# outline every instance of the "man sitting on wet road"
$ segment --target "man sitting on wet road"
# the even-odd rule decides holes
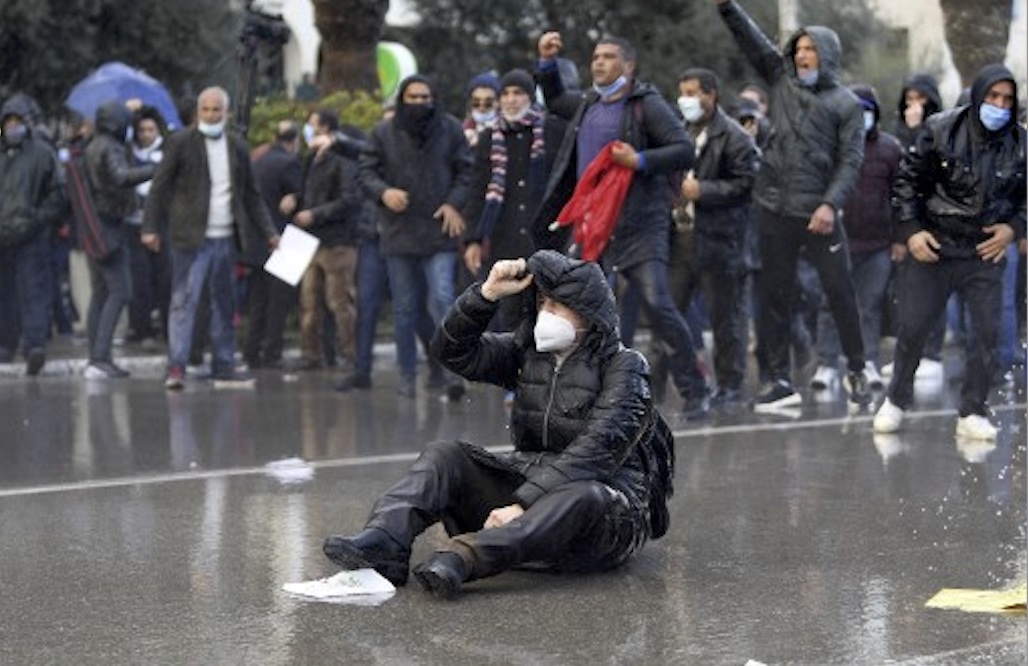
[[[439,520],[450,536],[443,548],[413,570],[422,587],[440,597],[453,598],[465,582],[491,576],[522,564],[560,571],[598,571],[621,565],[650,539],[666,533],[674,458],[671,431],[651,403],[648,366],[642,355],[621,345],[614,297],[599,266],[544,249],[525,259],[497,261],[484,283],[470,286],[449,311],[433,340],[432,353],[442,364],[469,380],[491,383],[516,392],[511,415],[512,452],[497,455],[465,442],[431,443],[408,472],[379,498],[364,529],[352,537],[330,536],[323,548],[328,558],[348,569],[371,567],[399,586],[407,582],[411,545],[417,535]],[[501,299],[528,289],[537,290],[538,312],[507,333],[486,331]]]

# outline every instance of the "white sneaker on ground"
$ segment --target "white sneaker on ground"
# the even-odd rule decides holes
[[[83,371],[83,377],[87,380],[104,380],[108,378],[108,374],[102,369],[93,364],[89,364]]]
[[[881,405],[875,415],[873,421],[873,431],[876,433],[890,433],[897,432],[900,428],[903,420],[904,410],[896,406],[887,397]]]
[[[869,388],[873,390],[882,390],[884,387],[884,382],[881,374],[880,374],[873,361],[866,361],[865,368],[865,374]]]
[[[998,430],[986,417],[976,414],[971,414],[960,418],[959,416],[956,427],[956,436],[976,440],[995,440],[997,436]]]
[[[824,390],[830,388],[838,379],[839,372],[836,368],[828,366],[819,365],[816,370],[810,381],[810,388],[816,390]]]

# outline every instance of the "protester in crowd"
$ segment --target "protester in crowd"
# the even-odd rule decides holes
[[[429,78],[415,74],[401,82],[395,116],[379,123],[373,130],[369,146],[360,158],[360,181],[366,193],[380,204],[378,222],[382,254],[386,257],[394,311],[394,329],[400,373],[399,394],[408,397],[416,396],[417,359],[415,333],[426,293],[433,320],[438,324],[453,301],[457,246],[466,226],[460,212],[466,202],[473,159],[459,121],[439,107]],[[447,397],[452,400],[460,399],[465,390],[463,381],[453,376],[447,383]]]
[[[361,194],[357,180],[357,161],[342,156],[322,142],[309,156],[305,171],[302,191],[299,197],[287,195],[282,202],[282,212],[292,215],[293,223],[318,238],[319,245],[303,277],[300,289],[301,364],[307,369],[321,367],[326,362],[322,352],[323,332],[322,315],[325,309],[335,320],[335,341],[340,356],[352,366],[355,356],[357,233],[357,224],[361,211]],[[339,131],[339,121],[336,113],[327,109],[318,110],[315,126],[315,137],[327,137]]]
[[[473,276],[487,276],[495,261],[529,256],[536,250],[532,227],[536,204],[541,198],[562,137],[563,123],[535,104],[535,81],[526,70],[514,69],[504,74],[500,81],[500,117],[493,128],[484,130],[476,143],[474,171],[468,205],[464,214],[469,224],[465,237],[466,247],[463,257],[466,268]],[[522,298],[512,297],[501,301],[497,323],[498,330],[511,330],[525,315],[534,311],[536,303],[526,301],[527,294]]]
[[[246,225],[254,226],[271,246],[276,246],[279,238],[257,191],[247,148],[244,142],[227,134],[225,130],[230,98],[223,88],[211,87],[201,92],[197,99],[197,125],[172,135],[167,142],[164,158],[158,167],[146,204],[141,240],[150,250],[159,251],[162,238],[171,245],[172,265],[172,297],[169,321],[169,365],[164,385],[171,390],[183,389],[186,365],[191,350],[195,315],[204,286],[208,286],[211,307],[210,334],[213,350],[212,377],[223,382],[246,381],[251,379],[235,367],[234,294],[233,276],[237,250],[246,251]],[[158,234],[166,228],[166,238]]]
[[[987,440],[996,439],[997,428],[989,419],[987,398],[997,352],[997,320],[1008,246],[1025,237],[1026,199],[1025,130],[1016,124],[1017,92],[1013,74],[1001,64],[983,66],[973,82],[969,104],[930,117],[903,159],[894,190],[899,206],[899,232],[913,258],[899,283],[899,314],[894,370],[887,397],[874,416],[873,429],[883,434],[901,428],[905,410],[912,405],[914,376],[928,332],[953,292],[960,293],[969,311],[974,335],[966,359],[956,431],[958,437]]]
[[[254,237],[247,244],[247,254],[241,259],[251,267],[248,297],[248,329],[243,348],[243,357],[250,368],[282,368],[285,329],[289,313],[296,305],[297,289],[263,269],[270,253],[260,238]],[[300,133],[295,122],[285,120],[277,122],[274,140],[262,156],[253,163],[255,182],[277,232],[281,235],[290,219],[282,210],[284,199],[300,191],[302,184],[302,168],[299,156]]]
[[[148,180],[137,185],[135,189],[138,201],[136,208],[127,216],[124,228],[126,235],[125,246],[129,255],[132,279],[132,294],[128,306],[129,333],[126,338],[126,342],[139,344],[148,349],[154,348],[157,333],[166,334],[168,313],[170,301],[170,255],[167,246],[158,253],[149,252],[140,242],[140,231],[142,223],[142,210],[152,182]],[[163,148],[166,131],[165,121],[157,109],[150,106],[143,106],[133,113],[131,147],[135,165],[159,164],[163,156]],[[154,319],[155,311],[159,317],[159,324],[155,326]]]
[[[800,405],[803,399],[792,386],[789,363],[789,342],[797,261],[801,247],[815,268],[837,325],[849,367],[845,382],[851,402],[859,406],[870,403],[856,295],[849,269],[849,255],[840,218],[843,206],[856,184],[863,155],[864,132],[862,108],[854,95],[839,82],[842,49],[836,32],[821,26],[802,27],[788,39],[783,54],[734,0],[715,0],[723,19],[739,45],[771,89],[769,111],[776,135],[765,151],[754,189],[762,264],[760,283],[761,345],[765,347],[770,380],[756,398],[755,409],[762,411]]]
[[[121,102],[107,102],[97,109],[95,117],[95,135],[85,149],[85,165],[93,200],[110,252],[104,259],[88,256],[92,294],[87,319],[87,333],[89,345],[89,363],[84,372],[86,379],[106,379],[125,378],[130,374],[113,362],[112,353],[114,331],[120,317],[131,296],[132,287],[129,249],[125,245],[124,221],[138,208],[135,190],[137,185],[152,178],[156,168],[155,164],[133,165],[125,139],[131,120],[131,112]]]
[[[682,204],[675,208],[675,232],[671,236],[670,282],[677,306],[684,314],[695,293],[701,291],[708,309],[714,338],[714,371],[718,386],[710,402],[717,407],[741,401],[746,361],[746,327],[743,292],[746,263],[746,241],[751,190],[759,159],[753,139],[720,108],[720,82],[715,72],[702,68],[691,68],[680,74],[678,105],[695,148],[696,162],[683,179],[680,187]],[[692,236],[690,244],[676,242],[690,231],[684,227],[691,227]],[[654,361],[654,367],[666,367],[666,361]],[[663,354],[663,345],[658,348],[658,356]]]
[[[26,361],[26,375],[38,375],[45,363],[45,351],[50,325],[51,272],[49,268],[50,234],[58,222],[62,220],[66,207],[61,170],[56,154],[47,141],[37,137],[31,121],[34,103],[27,95],[16,95],[0,106],[0,362],[12,362],[20,346]]]
[[[469,443],[447,442],[430,445],[406,475],[377,500],[364,529],[353,536],[330,536],[322,546],[327,557],[347,569],[372,567],[399,586],[407,583],[412,541],[433,523],[441,521],[450,537],[429,559],[412,570],[423,588],[441,597],[457,597],[466,582],[492,576],[524,563],[556,571],[599,571],[622,565],[649,540],[662,537],[668,526],[667,498],[670,494],[674,462],[670,430],[651,403],[646,360],[619,342],[615,299],[599,266],[545,249],[526,259],[497,261],[487,279],[464,292],[444,320],[433,341],[433,352],[441,361],[470,380],[493,383],[515,392],[511,419],[512,453],[494,454]],[[514,332],[490,333],[486,330],[501,301],[527,290],[537,294],[538,314],[523,321]]]
[[[484,72],[472,78],[467,85],[467,106],[462,125],[466,139],[472,148],[476,147],[482,132],[494,128],[499,117],[499,110],[500,82],[494,72]]]
[[[559,32],[547,32],[539,39],[539,80],[549,112],[570,121],[556,158],[537,219],[537,228],[546,229],[570,199],[578,180],[606,145],[613,143],[611,157],[616,164],[634,171],[630,186],[612,234],[599,259],[604,271],[636,285],[655,335],[671,348],[671,378],[683,399],[686,416],[699,417],[708,411],[709,391],[693,352],[693,340],[685,320],[674,303],[668,285],[667,268],[672,190],[669,186],[669,174],[689,168],[693,162],[693,146],[679,119],[654,87],[635,78],[636,54],[629,42],[615,37],[602,38],[594,48],[591,67],[594,87],[586,92],[565,90],[555,59],[563,47]],[[561,243],[560,235],[541,240],[540,247]]]
[[[868,85],[855,85],[850,87],[860,100],[864,111],[865,140],[864,157],[856,187],[844,206],[846,213],[842,220],[848,242],[851,270],[857,296],[869,386],[873,389],[882,389],[882,381],[878,368],[882,316],[892,257],[898,252],[892,247],[895,234],[891,196],[893,182],[904,149],[895,137],[879,130],[880,108],[876,91]],[[811,381],[811,389],[822,390],[830,387],[838,380],[839,334],[829,311],[823,306],[818,318],[817,339],[819,366]]]

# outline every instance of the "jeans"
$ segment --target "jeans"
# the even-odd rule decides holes
[[[650,260],[629,267],[620,271],[631,287],[637,289],[655,335],[668,350],[669,373],[682,398],[703,396],[707,391],[706,382],[697,365],[692,337],[685,319],[674,303],[669,286],[667,266],[663,262]]]
[[[866,359],[878,364],[883,308],[891,268],[890,249],[886,248],[881,250],[865,254],[851,255],[851,269],[860,316],[861,332]],[[823,302],[818,315],[817,328],[817,345],[819,365],[836,368],[841,351],[838,330],[825,302]]]
[[[1006,266],[1003,273],[1002,282],[1002,295],[998,317],[1000,323],[998,347],[998,357],[999,369],[1004,372],[1008,370],[1016,363],[1023,363],[1024,359],[1019,342],[1016,297],[1018,262],[1017,242],[1013,242],[1008,247],[1006,253]]]
[[[23,352],[45,348],[50,326],[51,285],[52,275],[49,265],[50,243],[50,229],[46,228],[34,237],[15,247],[0,247],[0,350],[12,355],[16,352],[20,338],[24,338]]]
[[[849,371],[862,371],[864,367],[864,348],[861,333],[860,318],[845,235],[842,225],[837,221],[830,235],[813,234],[806,229],[808,220],[799,218],[782,218],[761,210],[759,222],[761,232],[760,247],[763,268],[759,278],[761,309],[759,330],[762,338],[760,343],[766,353],[768,378],[772,380],[790,381],[790,343],[798,257],[801,247],[806,247],[806,257],[816,269],[825,296],[840,335],[841,346],[847,358]]]
[[[913,403],[914,376],[927,338],[940,313],[944,311],[950,294],[956,291],[968,306],[974,335],[968,346],[959,412],[961,417],[971,414],[987,415],[986,402],[993,370],[996,366],[997,312],[1000,306],[1003,274],[1007,261],[997,264],[974,257],[965,259],[944,259],[935,263],[910,262],[899,285],[899,317],[895,354],[894,373],[888,391],[890,401],[904,410]]]
[[[456,251],[446,251],[424,256],[414,255],[403,255],[387,256],[386,261],[394,308],[394,333],[401,376],[406,380],[413,380],[416,376],[417,353],[416,348],[416,335],[422,310],[427,296],[428,311],[436,328],[454,300],[454,280],[456,264]]]
[[[118,248],[108,257],[102,261],[89,258],[88,263],[91,280],[92,294],[87,317],[87,333],[89,344],[89,361],[110,363],[112,359],[112,347],[114,332],[121,314],[131,297],[132,285],[128,249],[123,246]]]
[[[173,367],[184,368],[189,360],[194,332],[194,322],[204,286],[208,287],[210,306],[210,333],[213,355],[212,371],[233,370],[235,347],[233,321],[235,295],[233,281],[235,258],[234,240],[230,238],[208,239],[199,248],[188,250],[172,248],[172,293],[169,320],[169,364]]]

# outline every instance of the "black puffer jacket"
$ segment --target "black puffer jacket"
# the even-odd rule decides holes
[[[29,135],[17,145],[11,145],[0,137],[0,247],[15,247],[30,239],[35,238],[51,225],[55,225],[66,209],[62,173],[55,153],[47,143],[35,136],[30,121],[34,103],[26,95],[18,95],[7,101],[0,109],[0,123],[13,115],[23,120],[28,129]]]
[[[85,161],[93,198],[98,213],[108,222],[120,222],[139,207],[134,186],[153,178],[157,165],[150,163],[135,166],[124,138],[131,119],[129,111],[121,103],[110,102],[102,105],[96,110],[95,123],[96,133],[85,149]]]
[[[464,292],[447,315],[432,342],[432,354],[448,368],[471,380],[496,384],[516,392],[510,427],[516,451],[500,459],[522,471],[527,479],[512,499],[527,508],[556,487],[572,481],[595,480],[623,491],[636,509],[649,512],[650,537],[660,537],[667,528],[666,498],[670,496],[674,457],[670,430],[651,403],[648,366],[642,355],[621,345],[613,296],[598,265],[570,259],[554,250],[537,251],[527,262],[536,287],[585,316],[591,325],[581,342],[559,366],[554,354],[537,352],[533,340],[534,319],[524,321],[516,331],[505,333],[485,332],[499,304],[483,298],[478,283]]]
[[[616,226],[600,261],[607,270],[625,268],[650,260],[667,261],[674,181],[672,174],[690,169],[694,160],[694,147],[681,122],[657,90],[648,84],[632,80],[632,88],[627,97],[621,119],[620,139],[644,155],[645,167],[635,173]],[[544,93],[548,111],[570,121],[551,171],[543,200],[535,219],[539,247],[555,247],[554,234],[545,231],[573,194],[576,185],[577,141],[583,118],[588,107],[599,101],[596,91],[565,91],[557,67],[537,71],[536,77]]]
[[[975,246],[988,237],[981,229],[996,223],[1007,223],[1013,228],[1017,239],[1025,236],[1026,214],[1026,131],[1017,124],[1016,89],[1015,83],[1015,107],[1006,126],[994,132],[986,130],[979,119],[978,110],[989,87],[1000,81],[1014,81],[1013,74],[1001,65],[990,65],[983,68],[971,87],[971,104],[931,116],[904,157],[893,190],[899,210],[899,238],[904,241],[922,229],[929,230],[942,245],[940,255],[951,257],[972,257],[976,255]]]
[[[837,210],[842,208],[855,185],[863,157],[864,137],[862,109],[854,94],[840,83],[841,45],[835,32],[821,25],[801,28],[789,39],[783,53],[766,36],[736,2],[731,1],[719,6],[722,17],[745,54],[770,87],[770,113],[773,129],[754,188],[754,199],[759,208],[791,218],[808,218],[820,204],[827,203]],[[793,58],[797,41],[806,34],[815,42],[819,59],[819,81],[812,87],[803,86],[797,77]]]

